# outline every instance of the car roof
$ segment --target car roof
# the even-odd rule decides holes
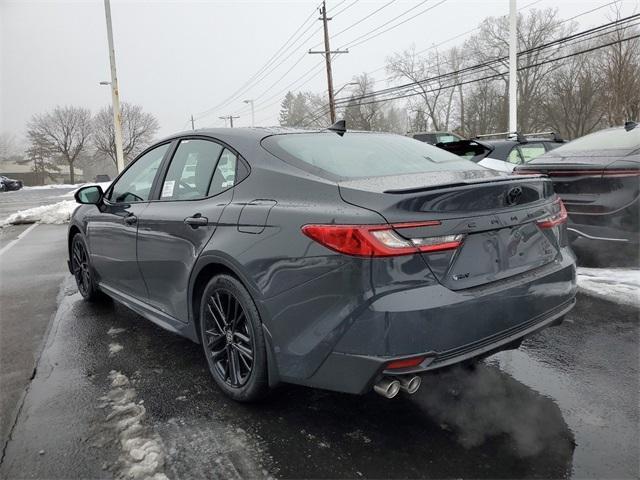
[[[207,136],[223,140],[227,139],[231,140],[236,139],[252,139],[258,141],[268,136],[277,134],[292,133],[311,133],[322,131],[318,129],[308,129],[281,127],[274,126],[272,127],[248,127],[226,128],[205,128],[178,132],[161,139],[156,143],[161,143],[165,141],[188,136]]]

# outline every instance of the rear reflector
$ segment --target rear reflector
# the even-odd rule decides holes
[[[395,369],[401,369],[415,367],[419,365],[423,362],[425,358],[424,356],[419,356],[421,357],[416,357],[400,360],[393,361],[386,365],[385,370]]]
[[[554,227],[567,221],[567,212],[564,204],[561,199],[558,199],[556,203],[559,203],[559,211],[555,214],[538,221],[536,222],[540,228],[546,229]]]
[[[348,255],[367,257],[386,257],[413,254],[423,252],[432,252],[455,249],[461,245],[464,235],[451,235],[406,239],[396,233],[395,229],[424,227],[441,225],[436,221],[429,222],[396,224],[392,225],[306,225],[302,227],[302,232],[313,240],[330,249]]]

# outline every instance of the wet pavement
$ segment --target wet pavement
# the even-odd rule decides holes
[[[239,405],[225,398],[211,380],[199,345],[164,331],[111,300],[96,305],[83,302],[65,265],[65,225],[19,226],[0,229],[1,335],[2,447],[1,478],[256,478],[462,478],[639,478],[639,351],[639,309],[579,294],[577,305],[561,326],[548,329],[527,340],[519,350],[498,353],[473,369],[455,369],[425,377],[419,393],[387,400],[374,394],[355,396],[283,385],[261,404]],[[0,219],[27,207],[57,202],[68,189],[13,192],[0,196]],[[624,266],[629,257],[625,252],[620,260]]]
[[[481,478],[567,477],[638,478],[638,310],[579,295],[578,305],[563,325],[545,331],[526,341],[521,350],[497,354],[473,370],[460,369],[426,377],[418,394],[387,400],[375,394],[354,396],[283,385],[264,402],[253,405],[237,404],[225,398],[211,381],[199,346],[165,331],[111,301],[93,306],[82,301],[69,276],[62,287],[61,303],[0,468],[1,476],[34,478],[146,476],[177,478],[244,478],[267,477],[298,478]]]

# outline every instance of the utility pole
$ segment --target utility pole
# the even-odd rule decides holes
[[[516,0],[510,0],[509,25],[509,129],[510,134],[515,134],[517,131],[517,13]]]
[[[251,127],[254,127],[255,125],[254,103],[254,100],[252,99],[243,100],[245,101],[243,102],[246,103],[250,104],[251,110]]]
[[[112,105],[114,120],[114,138],[116,154],[116,165],[119,173],[124,169],[124,162],[122,140],[121,113],[119,94],[119,90],[116,72],[115,53],[113,39],[110,0],[104,0],[108,42],[111,76]]]
[[[195,130],[194,122],[194,118],[192,114],[191,116],[191,120],[190,118],[191,122],[192,130]]]
[[[224,120],[225,122],[225,128],[227,124],[228,123],[226,123],[228,119],[230,122],[230,128],[233,128],[233,120],[236,119],[241,118],[238,116],[228,115],[226,116],[220,116],[219,118]]]
[[[335,103],[333,87],[333,82],[331,64],[331,54],[348,53],[348,50],[339,50],[331,51],[330,48],[328,26],[328,21],[332,19],[327,17],[326,6],[326,1],[323,0],[320,10],[321,18],[318,19],[323,21],[324,37],[324,51],[313,51],[309,50],[309,54],[325,54],[325,59],[327,76],[330,116],[331,124],[335,123],[336,119]]]

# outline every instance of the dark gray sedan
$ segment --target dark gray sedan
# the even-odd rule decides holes
[[[258,398],[281,381],[352,393],[375,391],[391,398],[401,391],[412,393],[419,389],[421,373],[480,358],[499,350],[517,347],[524,336],[560,321],[575,303],[575,258],[567,243],[566,213],[549,180],[540,176],[512,176],[485,169],[441,149],[398,135],[335,130],[291,131],[260,129],[215,129],[176,134],[146,149],[103,193],[98,185],[82,188],[75,195],[81,205],[73,215],[69,230],[69,265],[84,298],[92,301],[106,294],[164,328],[201,343],[213,377],[222,390],[238,401]]]

